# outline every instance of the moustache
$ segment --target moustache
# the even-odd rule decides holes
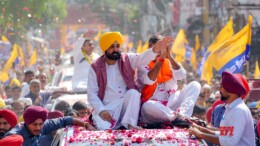
[[[229,97],[223,96],[223,95],[220,91],[221,96],[220,100],[222,101],[226,101],[228,98]]]
[[[110,53],[110,54],[106,52],[106,55],[109,59],[114,60],[118,60],[120,58],[121,54],[121,52],[114,52]]]
[[[39,135],[40,134],[40,130],[35,130],[33,131],[34,135]]]
[[[111,55],[119,55],[121,53],[119,52],[115,52],[111,53]]]
[[[1,131],[6,132],[8,131],[5,129],[0,128],[0,132],[3,132]]]

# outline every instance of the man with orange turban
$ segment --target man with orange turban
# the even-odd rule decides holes
[[[222,82],[219,90],[221,94],[221,100],[226,102],[224,115],[222,116],[219,128],[206,128],[193,124],[191,128],[189,128],[189,133],[194,135],[199,138],[205,139],[205,140],[214,144],[226,146],[255,146],[255,136],[253,120],[251,113],[249,109],[241,97],[247,94],[248,90],[247,88],[248,84],[244,77],[238,74],[234,74],[224,71],[222,74]]]
[[[137,128],[137,122],[139,114],[140,106],[140,93],[135,83],[135,79],[134,76],[136,67],[147,65],[151,60],[153,60],[159,51],[166,49],[172,40],[172,37],[166,37],[157,43],[153,48],[148,50],[141,54],[131,53],[121,53],[121,49],[123,42],[123,38],[120,32],[107,32],[102,34],[100,38],[99,43],[101,49],[105,54],[98,58],[91,66],[89,74],[87,91],[88,93],[88,99],[89,103],[93,106],[93,119],[94,123],[98,129],[116,129],[122,126],[128,129]]]
[[[6,109],[2,109],[1,111],[0,109],[0,139],[9,131],[14,127],[17,125],[18,120],[16,114],[10,110]]]
[[[169,121],[173,121],[177,118],[179,114],[188,117],[192,116],[194,106],[197,99],[199,95],[201,86],[198,82],[194,81],[185,86],[183,90],[178,90],[177,80],[186,80],[186,71],[180,64],[175,61],[170,52],[170,48],[166,48],[168,49],[160,52],[148,65],[140,67],[137,72],[139,83],[143,85],[141,99],[143,103],[141,110],[142,121],[146,123],[153,123]],[[156,42],[160,40],[160,36],[152,36],[149,40],[149,46],[152,47]]]

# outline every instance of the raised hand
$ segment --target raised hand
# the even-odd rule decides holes
[[[158,41],[153,48],[153,52],[157,53],[162,50],[168,48],[166,47],[170,47],[169,46],[173,41],[174,40],[172,36],[168,36],[164,38],[163,39]]]
[[[87,29],[87,30],[82,36],[85,38],[93,37],[93,35],[97,32],[92,28],[91,28]]]
[[[172,43],[169,43],[167,47],[167,53],[166,58],[169,58],[167,59],[172,58],[173,58],[171,54],[171,49]]]
[[[162,49],[160,52],[160,58],[165,59],[167,56],[167,49]]]
[[[39,105],[42,101],[42,97],[39,95],[37,96],[36,97],[34,104],[35,105]]]

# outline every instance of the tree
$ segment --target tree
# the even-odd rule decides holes
[[[16,42],[19,40],[24,38],[24,33],[30,28],[36,29],[37,28],[44,29],[56,26],[56,25],[60,24],[67,14],[66,8],[66,4],[64,0],[18,0],[20,1],[14,0],[2,0],[0,4],[0,8],[1,12],[0,17],[0,21],[1,33],[7,35],[11,42]]]
[[[126,0],[101,0],[97,1],[91,0],[86,3],[89,3],[91,6],[92,10],[100,15],[101,21],[103,20],[109,26],[113,29],[117,30],[124,31],[125,27],[127,27],[126,25],[130,23],[131,24],[133,23],[136,18],[137,20],[140,12],[142,2],[140,2],[136,0],[132,1]],[[134,6],[133,4],[134,2]]]
[[[158,25],[158,32],[166,33],[170,32],[169,34],[173,32],[172,26],[167,22],[170,22],[165,14],[169,11],[167,10],[168,4],[173,1],[171,0],[134,0],[87,0],[89,1],[82,0],[78,0],[79,3],[91,5],[92,10],[98,15],[102,22],[111,28],[111,30],[117,30],[123,33],[133,35],[136,42],[141,38],[143,32],[142,26],[145,26],[141,23],[144,22],[147,15],[152,15],[156,17],[159,22],[164,19],[165,25]],[[152,8],[150,5],[152,2]]]

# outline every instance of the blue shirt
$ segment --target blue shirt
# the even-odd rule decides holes
[[[36,106],[39,106],[44,107],[47,103],[49,99],[51,96],[51,92],[40,92],[40,96],[42,97],[42,100],[40,104]],[[30,98],[32,101],[34,103],[36,99],[36,95],[31,92],[24,97],[26,98]]]
[[[42,136],[40,142],[39,141],[39,146],[51,146],[52,142],[54,138],[52,133],[48,133],[50,134],[44,135]]]
[[[8,133],[5,134],[5,137],[9,135],[12,135],[17,134],[22,136],[24,140],[23,142],[23,146],[39,146],[39,143],[41,139],[41,137],[61,128],[65,128],[67,126],[72,125],[72,117],[61,117],[63,118],[50,119],[45,121],[42,129],[41,130],[40,135],[36,136],[32,135],[29,131],[24,123],[21,123],[19,124],[8,132]]]
[[[212,115],[211,120],[212,118],[211,122],[213,126],[219,128],[220,123],[221,119],[222,118],[225,111],[225,104],[221,104],[217,106],[216,106],[212,113]]]

